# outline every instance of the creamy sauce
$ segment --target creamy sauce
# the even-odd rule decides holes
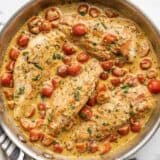
[[[6,108],[10,115],[14,119],[19,131],[33,146],[51,154],[57,153],[62,155],[73,156],[82,156],[93,157],[111,153],[123,147],[128,143],[132,142],[138,134],[144,128],[150,117],[153,110],[156,105],[157,97],[154,93],[160,92],[151,90],[149,86],[151,80],[159,78],[159,70],[156,55],[151,44],[139,26],[116,11],[97,4],[93,5],[84,3],[71,3],[45,9],[36,16],[27,21],[13,38],[8,47],[2,68],[1,77]],[[78,29],[77,24],[81,25]]]

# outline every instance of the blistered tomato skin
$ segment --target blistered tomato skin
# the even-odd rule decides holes
[[[53,92],[53,86],[51,85],[46,85],[42,88],[41,93],[41,95],[47,97],[51,97],[51,96]]]
[[[11,60],[16,61],[20,53],[20,51],[18,49],[14,48],[12,48],[9,53],[9,56]]]
[[[118,133],[122,136],[126,136],[129,132],[130,129],[128,125],[127,125],[125,126],[124,126],[118,129]]]
[[[72,31],[73,35],[77,36],[81,37],[79,36],[83,36],[87,33],[87,29],[85,25],[85,24],[80,23],[78,24],[77,24],[72,27]]]
[[[75,53],[75,49],[68,43],[65,43],[62,47],[62,49],[65,55],[71,55]]]
[[[81,65],[77,64],[72,64],[70,67],[69,65],[67,71],[68,75],[72,76],[76,76],[80,74],[82,69]]]
[[[155,94],[159,94],[160,92],[160,80],[152,79],[154,80],[150,80],[150,82],[148,84],[148,88],[151,93]]]
[[[8,87],[12,85],[13,79],[13,75],[10,73],[4,73],[1,78],[1,85]]]
[[[64,78],[65,76],[66,78],[67,74],[68,66],[66,65],[62,65],[58,67],[57,72],[58,75]]]
[[[17,42],[19,46],[24,47],[26,47],[28,45],[29,41],[29,36],[28,36],[24,34],[19,37]]]

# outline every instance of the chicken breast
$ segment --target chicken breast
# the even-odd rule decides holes
[[[128,93],[127,94],[123,92],[121,91],[123,90],[117,90],[112,92],[108,92],[108,94],[110,98],[107,103],[106,103],[102,105],[96,105],[93,109],[92,107],[92,112],[93,116],[92,117],[89,121],[85,122],[83,122],[79,125],[77,125],[72,134],[73,139],[77,142],[81,142],[93,140],[99,141],[108,136],[112,133],[116,132],[120,127],[128,123],[132,113],[136,114],[143,111],[146,111],[153,108],[155,104],[155,101],[145,86],[139,85],[137,86],[129,89]]]
[[[73,42],[85,50],[89,53],[95,56],[100,59],[104,60],[107,59],[112,56],[121,55],[129,61],[127,62],[132,62],[136,56],[137,52],[137,44],[136,46],[137,37],[136,30],[138,29],[133,22],[127,19],[123,18],[110,19],[106,19],[106,17],[102,16],[96,19],[91,19],[87,17],[83,17],[78,15],[68,15],[62,20],[62,24],[60,27],[63,32],[68,35]],[[87,32],[84,36],[75,36],[72,28],[78,24],[82,24],[86,26]]]
[[[52,104],[50,105],[54,106],[54,109],[52,113],[52,121],[50,124],[52,131],[57,133],[58,132],[70,122],[77,114],[86,103],[88,99],[91,95],[95,89],[96,84],[98,80],[99,74],[100,74],[102,70],[97,60],[95,59],[91,59],[83,66],[83,70],[81,74],[75,77],[69,77],[61,82],[60,86],[54,91],[54,94],[52,98]]]

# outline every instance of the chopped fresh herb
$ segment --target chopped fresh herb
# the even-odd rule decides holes
[[[103,121],[103,126],[108,126],[108,123],[104,122]]]
[[[21,87],[20,89],[19,87],[18,95],[20,95],[24,94],[25,88],[26,87]]]
[[[87,131],[89,134],[92,134],[92,132],[91,128],[88,128]]]
[[[82,119],[86,119],[87,117],[85,116],[87,115],[82,112],[80,112],[79,115]]]
[[[80,99],[80,94],[79,90],[76,90],[75,94],[74,92],[74,97],[76,101],[79,101]]]
[[[38,75],[33,78],[31,79],[34,81],[36,81],[40,79],[41,77],[42,76]]]
[[[124,90],[123,91],[124,93],[128,93],[130,87],[131,86],[127,84],[123,86],[120,88]]]
[[[129,113],[131,117],[135,116],[135,113],[132,111],[129,112]]]
[[[95,118],[98,119],[99,117],[97,114]]]
[[[49,49],[49,46],[44,47],[47,49]]]
[[[106,25],[102,22],[101,21],[101,25],[102,25],[104,29],[107,29]]]
[[[61,60],[63,58],[62,55],[58,54],[59,53],[54,53],[52,57],[52,59],[57,60]]]
[[[98,138],[101,138],[101,136],[102,135],[98,134],[97,133],[96,138],[100,139]]]
[[[43,68],[37,63],[33,63],[35,67],[41,70],[43,70]]]
[[[22,54],[24,55],[22,56],[25,56],[29,54],[29,52],[28,51],[24,51]]]
[[[45,96],[41,95],[41,99],[44,100],[45,98]]]
[[[95,46],[98,44],[94,42],[93,41],[92,45]]]
[[[74,105],[70,105],[71,110],[72,109],[75,109],[75,106]]]
[[[81,12],[78,13],[82,16],[85,16],[86,14],[86,13],[81,11]]]

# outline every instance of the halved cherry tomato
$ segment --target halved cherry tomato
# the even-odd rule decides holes
[[[49,135],[45,134],[42,140],[43,141],[41,141],[44,146],[49,146],[53,143],[54,139],[55,138]]]
[[[115,66],[120,67],[118,68],[122,68],[125,64],[125,62],[121,60],[117,59],[115,61]]]
[[[112,18],[118,17],[120,15],[118,13],[113,10],[108,8],[108,9],[105,10],[105,15],[106,13],[107,17]]]
[[[107,60],[109,61],[105,61],[101,62],[101,65],[104,70],[107,71],[111,70],[113,66],[113,61],[111,60]]]
[[[119,78],[115,78],[111,79],[111,81],[112,85],[116,87],[120,85],[121,81]]]
[[[83,16],[87,14],[88,12],[89,6],[86,4],[80,4],[78,8],[78,13]]]
[[[15,64],[15,61],[11,61],[6,65],[6,69],[11,72],[13,72]]]
[[[131,131],[134,132],[140,132],[141,128],[141,125],[139,121],[131,121]]]
[[[77,143],[76,146],[77,151],[80,153],[84,153],[85,152],[87,148],[86,149],[86,144],[84,143]]]
[[[96,89],[97,93],[101,92],[102,91],[106,91],[107,89],[106,85],[103,83],[98,83],[98,86],[97,84]]]
[[[100,154],[103,154],[101,155],[108,153],[111,149],[112,148],[110,143],[108,142],[104,144],[100,150]]]
[[[98,151],[98,146],[96,142],[91,142],[90,144],[89,142],[88,148],[89,146],[89,151],[92,153],[94,153]]]
[[[59,144],[55,144],[53,147],[54,152],[58,153],[62,153],[63,151],[63,146]]]
[[[63,60],[64,64],[69,65],[71,65],[72,59],[70,56],[64,56]]]
[[[77,64],[73,64],[69,66],[68,67],[67,71],[68,75],[72,76],[76,76],[80,74],[82,70],[82,69],[81,65]]]
[[[57,72],[58,75],[64,78],[64,77],[68,76],[67,75],[68,66],[64,65],[62,65],[58,67]]]
[[[38,109],[42,111],[45,111],[46,109],[46,104],[44,103],[39,103],[38,105]]]
[[[110,44],[115,42],[116,40],[117,42],[117,36],[113,34],[109,33],[105,35],[103,39],[103,42],[106,44]]]
[[[46,20],[42,22],[40,27],[40,31],[50,32],[49,31],[51,30],[52,26],[50,22]]]
[[[72,27],[72,33],[76,36],[84,36],[87,32],[87,26],[86,28],[85,24],[79,23],[75,25]]]
[[[118,133],[122,136],[126,136],[129,132],[130,129],[128,125],[126,125],[118,129]]]
[[[149,70],[147,73],[147,78],[151,79],[155,79],[157,76],[157,72],[154,70]]]
[[[150,68],[151,68],[152,64],[151,60],[149,59],[143,59],[140,63],[140,65],[141,69],[146,70]]]
[[[25,116],[26,118],[30,118],[31,117],[35,114],[36,110],[34,106],[33,107],[32,105],[30,109],[29,107],[25,113]]]
[[[53,8],[48,9],[45,15],[45,18],[49,21],[54,21],[60,18],[60,14],[56,8],[55,7],[51,7]]]
[[[160,93],[160,80],[154,79],[152,81],[151,79],[149,83],[148,84],[148,88],[150,92],[156,94]]]
[[[54,88],[58,87],[59,81],[60,83],[60,79],[57,75],[57,78],[56,76],[52,79],[52,83],[53,87]]]
[[[30,130],[36,127],[36,123],[33,122],[29,119],[25,118],[21,118],[20,121],[20,123],[23,128],[23,129],[28,130]]]
[[[51,97],[51,96],[53,92],[53,86],[48,84],[44,86],[41,91],[41,95],[47,97]]]
[[[94,18],[98,17],[100,14],[100,10],[94,7],[91,7],[89,10],[89,15]]]
[[[96,95],[94,95],[90,97],[87,103],[87,105],[92,106],[94,106],[96,103]]]
[[[99,92],[98,93],[96,98],[96,102],[99,104],[104,104],[107,100],[108,102],[109,97],[107,93],[105,91],[101,91]]]
[[[71,55],[75,53],[75,49],[74,48],[71,44],[67,43],[65,43],[62,48],[63,52],[67,55]]]
[[[41,131],[37,129],[32,129],[30,132],[30,140],[31,142],[35,142],[43,138],[43,135]]]
[[[84,119],[85,120],[90,120],[92,117],[92,109],[89,107],[87,106],[83,108],[82,109],[80,112],[80,117]]]
[[[114,133],[109,136],[109,141],[112,142],[116,142],[118,138],[118,135]]]
[[[122,69],[117,67],[118,68],[114,68],[112,71],[112,74],[117,77],[121,77],[125,75],[126,71]]]
[[[9,53],[10,58],[11,60],[16,61],[16,60],[18,57],[20,53],[20,51],[18,49],[14,48],[12,48]]]
[[[77,59],[79,62],[84,63],[88,61],[89,59],[89,57],[86,53],[82,52],[79,54],[78,53]]]
[[[142,84],[144,84],[145,80],[145,75],[143,74],[139,74],[137,75],[138,81]]]
[[[12,73],[6,73],[8,72],[4,73],[3,74],[1,78],[1,84],[4,86],[8,86],[6,87],[12,86],[13,82],[13,77]]]
[[[107,72],[103,72],[100,74],[100,78],[103,80],[107,80],[108,78],[108,73]]]
[[[18,42],[18,45],[22,47],[26,47],[28,44],[29,40],[29,36],[24,34],[22,34],[18,39],[17,44]]]

